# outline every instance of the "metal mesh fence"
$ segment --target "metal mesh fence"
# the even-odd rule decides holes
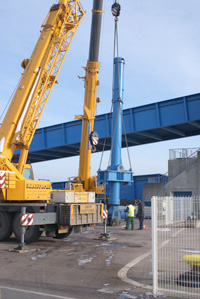
[[[155,295],[160,292],[172,295],[176,297],[185,298],[200,298],[200,240],[199,236],[200,232],[200,198],[186,197],[152,197],[152,234],[153,248],[152,253],[153,275],[153,291]]]

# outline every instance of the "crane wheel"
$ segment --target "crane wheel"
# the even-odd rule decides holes
[[[3,241],[8,240],[12,233],[12,215],[10,213],[4,212],[0,212],[0,241]]]
[[[56,236],[53,238],[58,239],[62,239],[68,237],[71,233],[73,229],[73,226],[69,226],[68,231],[67,233],[59,234],[58,233],[56,230]]]
[[[41,235],[42,232],[39,230],[39,226],[27,226],[27,227],[24,238],[26,244],[30,243],[35,242],[38,240]],[[16,238],[19,242],[21,241],[21,237],[20,220],[20,213],[16,213],[13,220],[13,231]]]

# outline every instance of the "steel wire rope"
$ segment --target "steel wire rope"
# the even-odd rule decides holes
[[[117,57],[118,55],[118,39],[117,22],[115,17],[114,37],[114,41],[113,58],[113,72],[112,89],[112,108],[113,110],[114,93],[114,82],[115,68],[114,64],[115,52],[117,51]],[[114,133],[112,137],[112,140],[110,153],[108,163],[107,170],[108,168],[110,163],[111,157],[112,152],[113,148],[114,139],[116,131],[116,124],[118,119],[118,115],[119,115],[117,112],[117,116],[115,125],[114,129]],[[117,50],[116,49],[117,46]]]
[[[128,184],[125,183],[124,182],[122,191],[120,195],[120,201],[122,198],[122,196],[126,187]]]
[[[0,117],[0,121],[3,116],[5,112],[8,107],[9,103],[10,105],[11,100],[13,97],[13,96],[17,89],[21,80],[21,77],[23,76],[21,76],[12,93],[3,111]]]
[[[130,153],[129,152],[127,138],[125,128],[123,116],[123,111],[120,109],[122,121],[124,131],[125,139],[128,155],[129,162],[130,168],[131,171],[132,169],[131,161],[130,157]],[[118,30],[117,23],[118,19],[116,16],[115,21],[115,35],[117,46],[117,56],[119,59],[119,54],[118,37]],[[120,80],[119,67],[118,70],[118,86],[120,86]],[[121,98],[121,88],[119,88],[119,96],[118,101],[119,99],[122,103]],[[115,40],[114,42],[114,56],[115,54]],[[122,163],[122,157],[121,159],[121,165]],[[115,0],[115,4],[117,1],[118,0]],[[120,104],[121,106],[121,103]]]
[[[120,102],[118,109],[118,111],[114,129],[114,133],[112,137],[111,151],[110,152],[107,169],[108,169],[110,164],[112,151],[113,149],[114,139],[116,132],[117,123],[119,115],[120,112],[122,115],[121,106],[121,90],[119,87],[119,94],[118,99]],[[114,36],[114,42],[113,57],[113,61],[114,63],[115,53],[117,53],[117,57],[119,57],[119,51],[118,34],[118,30],[117,23],[118,19],[119,18],[115,17]],[[115,67],[113,62],[113,71],[112,90],[112,100],[111,109],[109,117],[109,123],[110,121],[111,115],[113,108],[114,82]],[[101,169],[102,159],[103,161],[103,155],[105,150],[107,135],[109,126],[108,124],[106,131],[106,136],[104,140],[104,143],[101,157],[100,161],[99,170]],[[120,86],[120,80],[119,67],[118,70],[118,86]],[[106,184],[106,179],[105,174],[104,172],[104,181]],[[120,163],[122,164],[122,158]],[[105,189],[105,194],[106,192],[106,187]],[[120,143],[119,146],[121,147]],[[115,0],[115,4],[116,2],[116,0]],[[109,192],[110,194],[110,189]],[[124,187],[125,189],[125,186]]]
[[[115,32],[114,32],[114,55],[113,56],[115,57],[115,51],[117,53],[117,58],[119,58],[119,39],[118,39],[118,26],[117,26],[118,18],[117,17],[115,18]],[[130,153],[129,154],[128,141],[127,141],[126,130],[125,130],[125,124],[124,125],[123,112],[122,109],[120,109],[126,144],[128,155],[130,170],[132,170],[131,159],[130,159]],[[119,88],[118,92],[119,92],[119,96],[118,99],[120,101],[119,107],[121,108],[121,102],[123,101],[121,100],[121,88]],[[120,74],[119,74],[119,68],[118,68],[118,85],[120,87]],[[122,165],[122,157],[121,157],[121,165]],[[115,0],[115,4],[117,2],[117,0]],[[114,79],[114,74],[113,74],[113,79]],[[113,80],[113,84],[114,84],[114,80]],[[111,148],[111,152],[112,152],[112,148]],[[114,67],[113,67],[113,70],[114,70]],[[115,72],[113,71],[113,73]]]
[[[102,160],[103,162],[103,157],[105,149],[108,133],[110,120],[111,118],[113,107],[113,97],[114,81],[114,63],[113,65],[113,72],[112,89],[112,99],[111,108],[110,110],[108,122],[106,130],[106,135],[105,135],[103,147],[101,157],[100,159],[99,170],[101,170]],[[115,46],[116,30],[116,23],[115,21],[114,38],[114,47],[113,56],[113,60],[114,62],[115,50]],[[108,164],[107,168],[108,170],[110,160],[111,158],[112,149],[112,145],[111,144],[111,149]],[[105,185],[106,186],[106,172],[104,172],[104,187]],[[106,187],[105,188],[104,194],[104,198],[106,202]],[[109,189],[109,197],[111,191],[109,187]],[[117,45],[118,47],[118,44]]]
[[[115,17],[114,37],[114,41],[113,58],[113,62],[114,60],[115,55],[116,41],[116,37],[117,39],[117,55],[118,53],[118,39],[117,22]],[[109,126],[107,126],[106,132],[106,136],[104,140],[104,143],[101,157],[100,161],[99,170],[101,169],[102,159],[103,161],[103,155],[105,150],[106,142],[107,137],[108,129]],[[113,108],[113,97],[114,81],[114,63],[113,66],[113,72],[112,89],[112,101],[110,113],[109,118],[109,123],[110,121],[111,115]],[[112,149],[112,144],[111,146],[111,151],[110,155],[111,157]],[[109,160],[110,162],[110,158],[109,156]],[[108,164],[109,166],[109,161]]]
[[[114,35],[114,41],[113,56],[113,60],[114,62],[115,52],[116,52],[115,50],[117,47],[117,56],[118,54],[118,35],[117,24],[117,20],[118,20],[116,16],[115,20]],[[113,72],[112,89],[112,101],[110,113],[109,120],[110,120],[113,107],[113,98],[114,82],[114,63],[113,66]],[[100,161],[99,169],[101,169],[101,166],[104,152],[105,148],[106,140],[107,138],[108,128],[107,126],[106,134],[106,138],[105,136],[104,143],[102,153]],[[112,151],[112,143],[111,145],[111,151],[108,163],[109,166],[109,164]]]
[[[132,171],[132,167],[131,163],[130,154],[128,146],[128,142],[126,133],[125,128],[124,120],[123,116],[123,112],[122,114],[122,123],[124,131],[126,145],[128,156],[130,167],[130,171]]]
[[[104,139],[103,149],[102,152],[100,161],[99,170],[101,170],[101,166],[104,152],[105,150],[106,142],[108,135],[109,125],[112,113],[113,104],[112,103],[111,108],[109,115],[108,124],[106,128],[106,135]]]
[[[118,18],[116,15],[115,19],[115,23],[114,40],[114,47],[113,62],[115,57],[115,53],[116,51],[117,59],[119,59],[119,45],[118,30],[117,21],[118,23]],[[122,102],[121,88],[120,79],[119,67],[117,68],[118,82],[118,99],[117,99],[119,102],[119,109],[118,113],[121,113],[122,116],[121,104]],[[113,85],[114,83],[114,65],[113,67]],[[121,166],[122,164],[122,156],[121,158]],[[117,0],[113,1],[116,3],[117,3]],[[117,120],[115,125],[116,126],[117,124]],[[120,147],[121,149],[121,145],[119,145]],[[111,151],[112,153],[112,148]],[[114,90],[114,87],[113,88]]]

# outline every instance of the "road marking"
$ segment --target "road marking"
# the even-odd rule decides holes
[[[141,288],[151,289],[152,291],[152,286],[140,283],[129,278],[127,276],[128,271],[137,264],[147,257],[152,254],[152,251],[150,251],[140,256],[129,263],[122,268],[118,273],[118,277],[123,281],[137,287],[143,287]],[[166,245],[170,242],[170,239],[169,239],[165,241],[161,243],[161,245],[157,248],[160,249]],[[175,233],[171,236],[174,237],[176,236],[181,232],[186,228],[181,228],[183,229],[177,230],[179,231]]]
[[[129,263],[122,268],[118,273],[118,277],[123,281],[137,287],[141,287],[149,289],[152,289],[152,286],[140,283],[131,279],[127,277],[127,273],[130,269],[131,268],[140,262],[147,257],[153,252],[150,251],[140,256]]]
[[[152,286],[140,283],[131,279],[127,277],[127,273],[130,269],[131,268],[140,262],[147,257],[152,254],[152,251],[150,251],[140,256],[129,263],[122,268],[118,273],[118,277],[123,281],[137,287],[143,287],[141,288],[151,289],[152,291]],[[168,243],[169,243],[170,240],[166,240],[160,245],[158,249],[160,249]]]
[[[26,293],[27,293],[43,296],[48,296],[50,299],[50,297],[52,298],[67,299],[76,299],[71,297],[66,297],[50,294],[37,292],[24,290],[23,289],[19,289],[10,287],[0,286],[0,299],[1,299],[1,289],[5,289],[15,291]]]

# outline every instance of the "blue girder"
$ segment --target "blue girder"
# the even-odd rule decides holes
[[[200,93],[196,94],[136,107],[130,108],[123,111],[126,134],[127,138],[128,146],[134,146],[179,138],[200,135]],[[28,159],[31,163],[79,155],[79,151],[81,135],[81,121],[77,120],[43,128],[37,129],[30,148]],[[108,114],[104,114],[96,117],[95,122],[95,129],[98,133],[100,139],[97,148],[97,152],[102,151],[105,137],[107,136],[105,150],[110,150],[111,144],[111,129],[112,117]],[[122,147],[126,147],[126,139],[123,131],[122,143]]]

